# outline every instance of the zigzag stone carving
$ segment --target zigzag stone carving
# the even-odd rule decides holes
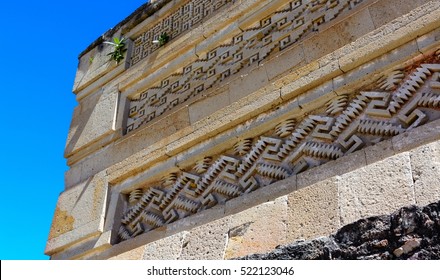
[[[130,101],[129,109],[126,127],[126,134],[136,129],[191,98],[219,83],[228,77],[237,73],[246,67],[262,61],[267,58],[270,54],[283,49],[299,41],[305,35],[317,29],[319,25],[333,20],[343,13],[359,5],[363,0],[295,0],[287,3],[281,10],[277,11],[270,16],[262,20],[255,27],[248,29],[231,39],[230,43],[209,51],[205,58],[197,60],[148,89]],[[152,40],[149,30],[142,38],[135,39],[134,61],[138,60],[138,53],[143,51],[138,47],[147,44]],[[151,47],[141,47],[148,53],[152,51]],[[230,1],[218,1],[218,7]],[[151,32],[158,33],[153,27]],[[194,2],[203,2],[199,0]]]
[[[310,168],[338,158],[423,124],[440,118],[440,57],[435,57],[397,72],[392,72],[390,77],[384,77],[375,84],[361,91],[341,97],[329,102],[326,108],[313,112],[303,119],[287,119],[270,131],[256,138],[242,140],[224,154],[205,158],[184,172],[170,174],[161,183],[146,186],[131,192],[128,197],[127,206],[122,216],[119,236],[121,240],[126,240],[148,231],[224,202],[235,197],[242,195],[304,171]]]

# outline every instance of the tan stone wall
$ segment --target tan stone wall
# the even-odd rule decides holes
[[[401,207],[414,204],[421,205],[438,201],[440,197],[440,186],[437,181],[440,175],[438,152],[440,140],[374,162],[356,170],[329,178],[306,187],[296,189],[288,194],[250,208],[185,232],[176,234],[112,257],[116,259],[223,259],[227,259],[244,256],[253,253],[264,253],[273,250],[276,246],[287,244],[299,239],[310,239],[331,234],[344,225],[369,216],[391,213]],[[282,193],[281,187],[295,189],[295,178],[277,182],[277,186],[269,186],[267,192],[272,192],[272,196]],[[237,207],[241,203],[245,203],[249,198],[239,197],[235,203]],[[422,187],[425,195],[421,194],[420,185],[423,181],[430,183]],[[354,164],[357,159],[352,156],[347,162]],[[358,152],[364,158],[369,151]],[[268,194],[257,192],[252,195],[263,196]],[[323,165],[315,169],[329,168],[329,166]],[[110,251],[97,258],[111,255]],[[431,172],[423,172],[428,166]],[[392,144],[390,140],[387,144],[392,148]],[[439,129],[439,122],[435,128]]]
[[[249,34],[253,29],[262,43],[262,26],[267,18],[276,19],[276,12],[290,6],[293,16],[298,2],[309,9],[309,1],[227,1],[199,23],[193,23],[191,30],[183,31],[164,46],[153,51],[135,63],[131,56],[148,30],[177,11],[180,4],[159,0],[154,4],[164,6],[135,27],[121,26],[113,36],[128,38],[127,58],[119,64],[107,60],[108,47],[95,46],[81,57],[74,88],[79,103],[74,112],[65,152],[70,168],[66,175],[65,190],[60,196],[46,251],[54,259],[78,258],[167,259],[228,259],[252,253],[262,253],[299,238],[310,238],[331,233],[341,226],[362,217],[390,212],[402,206],[415,203],[421,205],[439,199],[440,158],[439,153],[438,88],[437,80],[439,66],[440,4],[436,1],[339,1],[344,12],[328,15],[312,29],[305,29],[305,35],[289,46],[282,48],[283,38],[276,42],[274,50],[265,49],[267,56],[229,76],[215,82],[214,86],[164,112],[133,131],[126,133],[131,107],[142,94],[177,77],[190,65],[194,66],[220,46],[227,50],[234,48],[237,36]],[[399,120],[406,127],[397,128],[392,125],[366,123],[366,147],[336,155],[338,159],[329,161],[321,156],[334,153],[326,148],[309,148],[309,153],[318,157],[309,163],[307,170],[294,171],[300,163],[295,162],[289,177],[282,181],[284,165],[267,167],[270,161],[255,165],[266,178],[258,179],[258,189],[243,191],[240,196],[213,204],[206,199],[205,210],[182,214],[174,221],[170,220],[150,231],[143,229],[140,235],[121,242],[121,218],[128,213],[131,195],[134,202],[139,199],[134,191],[158,189],[169,193],[172,184],[185,174],[202,177],[212,162],[224,155],[243,161],[247,151],[246,140],[267,137],[284,141],[296,125],[310,116],[328,117],[343,113],[329,113],[329,103],[338,111],[338,100],[356,100],[362,91],[380,92],[371,97],[376,103],[366,113],[386,122],[380,98],[386,99],[387,93],[400,95],[405,81],[399,75],[409,79],[423,79],[414,90],[421,99],[425,90],[433,92],[423,121],[413,125],[417,111],[411,116],[401,115]],[[321,123],[314,133],[324,140],[327,128]],[[309,20],[321,19],[316,12],[308,12]],[[226,169],[227,184],[234,184]],[[224,65],[217,65],[213,69],[220,71]],[[430,71],[428,77],[423,78],[423,71]],[[424,69],[421,65],[434,64]]]

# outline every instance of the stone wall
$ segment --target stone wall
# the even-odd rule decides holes
[[[179,259],[226,259],[267,252],[298,239],[328,235],[344,225],[367,216],[388,213],[408,204],[422,205],[440,199],[439,179],[440,101],[440,4],[436,1],[405,1],[339,0],[211,1],[207,0],[159,1],[143,6],[115,28],[105,34],[82,53],[74,85],[78,105],[74,111],[65,151],[70,169],[66,174],[65,190],[60,196],[45,252],[54,259],[160,258]],[[108,59],[111,45],[101,43],[114,37],[127,38],[127,51],[119,64]],[[164,46],[152,42],[165,33],[171,38]]]
[[[304,260],[331,259],[388,260],[392,259],[431,260],[440,260],[440,201],[423,207],[412,206],[403,208],[389,215],[374,216],[359,220],[345,226],[329,237],[324,237],[308,241],[299,241],[286,246],[281,246],[272,252],[260,255],[256,254],[241,258],[248,260]]]

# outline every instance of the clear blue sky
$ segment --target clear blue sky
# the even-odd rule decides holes
[[[2,14],[0,18],[1,33],[0,54],[1,64],[0,68],[1,118],[4,127],[1,131],[1,182],[1,200],[0,259],[49,259],[43,254],[58,196],[64,189],[64,173],[67,169],[66,160],[62,157],[71,117],[76,103],[72,90],[78,59],[78,54],[97,38],[122,20],[147,1],[143,0],[116,1],[110,0],[105,1],[87,0],[63,1],[46,0],[26,1],[3,1],[1,5]]]

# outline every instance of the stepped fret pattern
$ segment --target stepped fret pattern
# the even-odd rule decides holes
[[[265,59],[271,54],[284,49],[298,41],[305,35],[317,30],[320,25],[333,20],[342,14],[360,4],[364,0],[322,0],[316,1],[296,0],[288,3],[282,8],[260,22],[253,27],[248,29],[231,39],[229,44],[222,45],[209,51],[204,58],[197,60],[174,73],[165,79],[152,86],[130,101],[126,129],[126,133],[133,131],[157,117],[208,89],[221,82],[230,76],[238,73],[243,69],[251,65],[257,64]],[[141,52],[138,40],[143,40],[147,43],[153,40],[151,35],[146,36],[149,31],[142,37],[147,39],[136,39],[134,53],[134,61],[138,60],[138,53]],[[155,47],[145,47],[147,53],[151,52]],[[224,4],[230,1],[217,1]],[[151,32],[158,34],[153,28]]]
[[[406,69],[392,72],[390,77],[385,77],[362,91],[338,98],[333,102],[328,102],[326,107],[310,113],[303,119],[287,118],[262,136],[242,140],[223,154],[203,158],[185,171],[170,174],[161,183],[148,185],[132,191],[127,197],[127,207],[123,214],[119,231],[120,240],[126,240],[143,233],[219,204],[223,204],[228,200],[266,186],[311,168],[339,158],[365,147],[379,142],[423,124],[440,118],[440,60],[431,58],[428,62],[410,66]]]

